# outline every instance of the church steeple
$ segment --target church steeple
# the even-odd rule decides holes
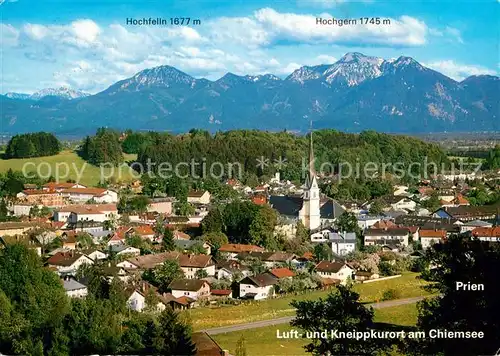
[[[315,161],[313,147],[313,140],[312,121],[311,124],[311,129],[309,135],[309,152],[308,173],[306,178],[304,194],[303,195],[303,206],[299,215],[303,223],[308,229],[313,230],[317,228],[321,225],[320,208],[320,191],[317,180],[315,168]]]

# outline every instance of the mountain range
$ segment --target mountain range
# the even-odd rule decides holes
[[[13,133],[42,130],[60,133],[89,133],[102,126],[120,129],[187,131],[192,128],[200,128],[212,131],[241,128],[275,130],[306,130],[312,121],[315,128],[334,128],[339,130],[355,132],[368,129],[398,133],[414,133],[456,131],[500,131],[499,108],[500,79],[496,76],[482,75],[469,77],[459,82],[424,66],[409,57],[386,60],[357,53],[348,53],[335,63],[301,67],[283,79],[271,74],[240,76],[230,73],[215,81],[195,78],[171,66],[162,66],[144,70],[131,77],[115,83],[105,90],[94,95],[89,95],[69,88],[51,89],[28,95],[11,93],[0,96],[2,132]]]

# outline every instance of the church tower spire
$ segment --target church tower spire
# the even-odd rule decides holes
[[[307,228],[311,230],[314,230],[320,227],[321,223],[320,210],[320,191],[316,176],[313,146],[313,138],[312,121],[311,123],[311,128],[309,138],[309,154],[308,171],[303,198],[303,205],[300,216],[302,221]]]

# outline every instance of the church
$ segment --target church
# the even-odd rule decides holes
[[[269,204],[287,221],[284,223],[295,224],[300,220],[307,229],[314,231],[324,227],[330,226],[345,210],[334,200],[321,194],[318,183],[318,178],[315,171],[313,145],[313,135],[311,130],[310,137],[309,148],[308,171],[304,186],[304,190],[302,195],[272,196],[269,197]]]

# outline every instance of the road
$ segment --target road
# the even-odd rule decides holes
[[[200,330],[206,332],[210,335],[214,335],[218,334],[231,332],[257,328],[276,325],[283,324],[288,324],[295,316],[288,316],[279,318],[246,323],[227,326],[202,330]],[[412,298],[400,299],[367,304],[365,306],[370,306],[376,309],[387,308],[402,305],[415,303],[425,298],[426,297],[414,297]]]

